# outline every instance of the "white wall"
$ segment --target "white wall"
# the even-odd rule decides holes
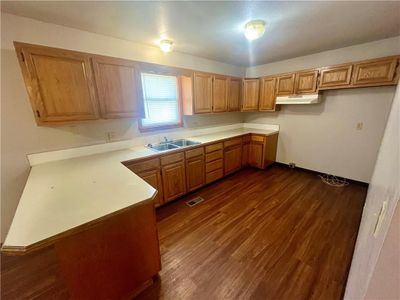
[[[13,216],[29,172],[29,167],[26,154],[101,143],[105,143],[105,132],[114,132],[116,140],[128,139],[139,135],[136,120],[129,119],[117,120],[97,121],[67,126],[47,127],[38,127],[35,122],[13,45],[13,41],[25,42],[124,58],[190,69],[194,69],[231,75],[240,76],[244,75],[244,68],[234,66],[193,56],[173,52],[167,55],[162,53],[158,48],[139,44],[65,27],[7,14],[1,13],[1,82],[2,86],[1,95],[1,133],[2,137],[1,152],[1,240],[3,241]],[[242,122],[243,116],[239,113],[225,113],[227,114],[210,115],[206,118],[200,117],[185,117],[185,127],[198,127],[222,124]]]
[[[323,92],[323,103],[314,105],[282,105],[281,111],[272,113],[246,113],[244,122],[251,122],[277,124],[281,126],[281,130],[278,147],[277,160],[284,163],[294,162],[301,167],[365,182],[369,182],[371,177],[376,157],[395,90],[393,87],[382,87],[335,90]],[[352,61],[391,55],[400,54],[400,37],[397,37],[365,44],[333,50],[250,68],[246,69],[246,77],[256,77]],[[356,130],[356,125],[359,121],[364,123],[363,130]]]
[[[399,299],[397,298],[383,298],[387,296],[400,295],[398,278],[400,278],[399,227],[399,210],[395,213],[400,197],[400,88],[397,89],[384,134],[366,199],[348,280],[345,293],[344,299]],[[381,213],[382,215],[381,221],[377,223]],[[386,209],[383,210],[383,203],[386,203]]]
[[[398,203],[387,234],[373,273],[370,282],[365,299],[371,300],[380,299],[400,299],[400,238],[400,206]]]
[[[246,68],[246,77],[255,77],[267,75],[276,74],[317,67],[327,66],[361,60],[400,54],[400,36],[390,38],[362,44],[336,49],[313,54],[267,64]]]

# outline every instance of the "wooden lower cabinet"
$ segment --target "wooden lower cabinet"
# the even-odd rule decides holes
[[[249,150],[248,157],[248,165],[259,168],[264,168],[264,153],[265,145],[266,139],[265,141],[265,136],[261,135],[256,135],[252,134],[250,138]]]
[[[276,158],[277,146],[278,138],[278,134],[274,134],[269,136],[257,135],[252,134],[249,145],[248,156],[248,165],[262,169],[263,169],[275,162]]]
[[[220,142],[218,143],[211,144],[205,147],[205,158],[206,164],[205,168],[206,172],[206,184],[210,183],[219,179],[223,177],[224,173],[223,166],[223,159],[224,155],[223,150],[223,143]]]
[[[154,188],[157,190],[157,194],[154,199],[154,206],[157,207],[161,206],[163,202],[163,189],[162,184],[161,173],[159,169],[155,169],[157,170],[152,170],[145,172],[136,174],[139,176]]]
[[[131,299],[152,282],[152,278],[161,270],[160,252],[155,213],[152,201],[150,199],[134,206],[121,213],[116,214],[71,235],[57,239],[55,248],[61,272],[65,281],[72,299]]]
[[[205,166],[204,155],[201,155],[196,157],[188,159],[186,162],[186,177],[187,191],[189,192],[201,187],[205,184]]]
[[[241,138],[237,138],[225,142],[224,155],[224,174],[226,175],[236,171],[240,169],[242,165],[242,140]],[[227,145],[232,145],[230,146],[225,146]]]
[[[162,175],[164,198],[164,202],[168,202],[173,200],[185,194],[186,192],[186,182],[185,165],[184,161],[179,162],[163,166],[162,167]]]
[[[278,142],[278,134],[275,134],[264,137],[266,138],[264,156],[264,167],[266,167],[272,164],[276,161],[277,150]]]
[[[264,147],[263,143],[253,142],[251,142],[249,146],[248,161],[248,165],[259,168],[263,168],[263,155]]]
[[[240,169],[242,165],[242,147],[241,145],[239,146],[233,147],[225,151],[224,156],[224,175],[229,174],[236,171]]]
[[[244,142],[242,146],[242,166],[247,166],[248,164],[249,154],[250,142]]]
[[[263,169],[274,162],[276,157],[278,134],[267,136],[259,134],[248,134],[241,137],[231,138],[223,141],[201,146],[193,147],[188,150],[175,152],[159,156],[155,158],[145,159],[133,162],[122,163],[156,189],[158,193],[154,199],[154,204],[156,208],[162,205],[210,183],[222,178],[227,175],[239,170],[243,166],[251,166]]]

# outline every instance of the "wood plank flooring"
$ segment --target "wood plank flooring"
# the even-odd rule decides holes
[[[162,256],[162,270],[154,284],[139,295],[136,299],[297,299],[341,299],[349,268],[367,189],[366,185],[353,182],[345,188],[335,188],[323,184],[315,173],[298,169],[292,170],[280,165],[276,165],[267,171],[246,169],[157,210],[159,236]],[[24,257],[2,257],[2,299],[69,299],[68,293],[59,274],[52,249]],[[193,207],[186,206],[184,202],[200,195],[205,201]]]

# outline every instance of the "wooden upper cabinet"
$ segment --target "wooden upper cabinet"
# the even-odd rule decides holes
[[[193,76],[193,106],[194,113],[208,113],[212,112],[212,101],[213,95],[212,91],[213,81],[213,76],[209,74],[195,72]]]
[[[254,111],[258,110],[259,100],[260,80],[258,79],[244,79],[243,82],[243,90],[242,107],[241,111]]]
[[[317,92],[317,88],[318,70],[309,70],[311,71],[307,71],[297,72],[295,78],[295,88],[294,93],[297,94],[302,94],[315,93]]]
[[[354,66],[352,85],[356,86],[365,85],[383,84],[387,83],[392,84],[396,74],[396,69],[398,61],[398,57],[390,57],[392,58],[377,59],[356,63]]]
[[[77,52],[59,49],[20,43],[15,42],[15,46],[25,82],[37,123],[42,125],[75,121],[99,119],[97,101],[94,85],[93,73],[89,55]]]
[[[351,76],[353,67],[352,64],[345,64],[343,65],[328,67],[321,68],[320,71],[319,89],[325,89],[340,88],[349,86],[351,82]]]
[[[226,112],[228,108],[228,93],[229,81],[228,77],[224,76],[215,75],[213,78],[213,112]]]
[[[272,77],[266,77],[261,79],[260,99],[259,104],[259,110],[262,111],[275,111],[275,107],[276,97],[275,93],[276,85],[276,78]]]
[[[228,111],[240,111],[241,97],[241,91],[242,79],[240,78],[230,78],[229,84],[228,95]]]
[[[127,60],[105,57],[94,57],[92,59],[101,114],[103,118],[143,117],[143,106],[139,93],[141,89],[139,77],[140,73],[136,71],[136,66],[134,62]]]
[[[291,73],[293,74],[288,74],[282,75],[277,77],[277,82],[276,95],[279,96],[286,95],[290,95],[294,94],[295,78],[295,73]]]

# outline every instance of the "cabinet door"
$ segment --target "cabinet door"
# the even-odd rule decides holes
[[[224,76],[214,76],[213,81],[213,111],[216,112],[226,112],[228,107],[228,78]]]
[[[161,174],[159,170],[154,170],[136,174],[139,176],[159,192],[157,194],[154,199],[154,203],[155,207],[162,205],[163,201],[163,189],[162,185]]]
[[[193,76],[193,89],[194,113],[208,113],[212,112],[212,75],[207,74],[203,73],[199,73],[195,72]]]
[[[181,162],[168,165],[162,167],[162,176],[163,186],[164,198],[164,202],[168,202],[180,196],[184,195],[186,191],[185,176],[185,166],[183,161]]]
[[[242,147],[243,146],[240,145],[232,147],[225,149],[224,154],[224,175],[229,174],[236,171],[240,169],[242,165]]]
[[[276,82],[276,78],[262,78],[261,81],[261,88],[260,97],[259,110],[262,111],[275,111],[275,105],[276,99],[275,92]]]
[[[242,107],[242,111],[253,111],[258,110],[259,96],[260,83],[259,79],[247,79],[243,80],[243,92]]]
[[[295,84],[295,94],[300,94],[315,93],[317,90],[317,86],[318,70],[311,70],[313,71],[308,71],[300,72],[296,73]]]
[[[191,159],[186,162],[186,178],[187,188],[188,192],[189,192],[198,188],[204,185],[205,183],[205,169],[204,154],[203,156],[199,156]]]
[[[276,95],[280,96],[283,95],[290,95],[294,94],[295,77],[295,73],[291,74],[284,75],[277,77],[277,88]]]
[[[274,134],[266,137],[265,149],[264,158],[265,163],[264,165],[265,167],[270,165],[274,163],[276,160],[277,149],[278,143],[278,134]]]
[[[228,111],[240,111],[241,93],[241,84],[242,80],[239,78],[231,78],[230,81],[229,85],[228,98]]]
[[[249,149],[248,162],[249,165],[252,166],[259,168],[263,168],[263,155],[264,145],[260,143],[255,142],[251,142],[250,145]]]
[[[42,124],[60,123],[64,122],[73,121],[99,119],[96,95],[94,85],[93,73],[88,55],[82,53],[71,51],[19,43],[15,43],[15,47],[17,52],[26,85],[34,112],[37,123]]]
[[[320,70],[320,74],[319,89],[325,89],[345,87],[350,86],[352,70],[353,66],[350,64],[346,64],[344,65],[321,68]]]
[[[244,144],[243,142],[242,151],[242,166],[247,166],[248,164],[249,156],[249,152],[250,144],[249,142],[245,142]]]
[[[395,72],[398,60],[397,57],[387,59],[378,59],[357,63],[355,64],[354,69],[353,80],[352,85],[370,85],[387,83],[391,83],[395,76]]]
[[[139,75],[136,70],[136,66],[133,62],[121,59],[101,57],[95,57],[92,59],[93,63],[97,90],[101,112],[103,118],[114,118],[135,117],[139,117],[143,116],[142,104],[139,100],[140,80],[137,79]]]

